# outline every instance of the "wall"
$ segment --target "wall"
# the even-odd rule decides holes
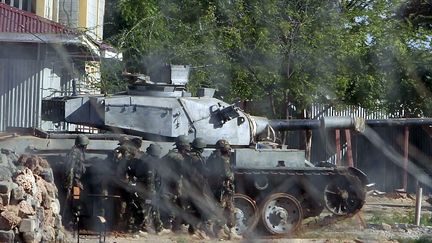
[[[72,95],[72,80],[84,79],[79,75],[84,72],[84,67],[81,68],[77,65],[73,64],[70,60],[64,59],[51,48],[45,45],[9,43],[1,43],[0,48],[0,131],[4,131],[8,127],[34,127],[41,128],[45,130],[57,130],[51,122],[45,122],[41,121],[41,102],[43,98],[68,95]]]

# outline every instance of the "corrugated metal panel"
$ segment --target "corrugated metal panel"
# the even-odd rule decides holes
[[[366,119],[385,119],[393,117],[393,118],[398,117],[403,117],[403,112],[401,113],[390,114],[383,110],[379,111],[369,111],[364,108],[356,106],[347,106],[341,109],[337,109],[332,106],[328,106],[320,104],[315,104],[311,106],[311,117],[315,119],[324,116],[343,116],[360,117]]]
[[[19,127],[37,127],[40,125],[41,93],[40,84],[43,78],[41,74],[43,68],[43,62],[31,60],[7,59],[0,59],[0,65],[2,68],[0,79],[0,111],[2,115],[2,119],[0,121],[0,131],[4,131],[8,126]]]
[[[0,32],[28,33],[44,33],[63,34],[67,34],[74,33],[74,31],[60,24],[41,17],[35,14],[21,10],[17,8],[12,7],[4,3],[0,3]]]

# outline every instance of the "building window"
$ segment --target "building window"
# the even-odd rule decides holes
[[[26,11],[31,12],[32,7],[31,4],[32,1],[30,0],[22,0],[22,9]]]

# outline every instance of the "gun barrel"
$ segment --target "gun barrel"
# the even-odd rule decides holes
[[[277,119],[275,120],[269,120],[269,125],[274,129],[279,131],[290,130],[298,130],[313,129],[317,129],[321,127],[321,121],[316,119],[312,120],[304,119],[293,119],[285,120],[281,119]]]
[[[337,128],[341,129],[354,128],[358,119],[353,118],[349,117],[324,117],[320,119],[293,119],[285,120],[281,119],[275,120],[269,120],[269,125],[273,127],[273,129],[281,131],[286,130],[294,130],[317,129],[322,128],[333,129]]]
[[[388,126],[386,127],[393,126],[420,126],[427,125],[431,126],[432,124],[432,118],[394,118],[392,119],[380,119],[366,120],[366,125],[370,126],[371,127],[381,127]]]
[[[403,118],[381,119],[374,119],[364,120],[360,118],[344,117],[323,117],[319,119],[290,119],[286,120],[280,119],[269,120],[268,123],[272,128],[279,131],[291,130],[322,129],[320,128],[331,129],[345,129],[358,128],[363,131],[364,126],[373,127],[384,127],[407,126],[420,126],[427,125],[432,126],[432,118]]]

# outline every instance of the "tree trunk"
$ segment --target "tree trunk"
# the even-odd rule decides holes
[[[289,91],[287,90],[285,90],[284,95],[285,115],[285,119],[287,119],[287,120],[291,118],[291,115],[289,109],[290,104],[289,95]],[[286,131],[282,131],[284,132],[281,132],[282,139],[281,140],[283,145],[285,145],[287,142],[287,137],[289,133]]]
[[[274,97],[272,93],[269,93],[270,105],[271,105],[272,115],[275,116],[276,114],[276,109],[274,99]]]
[[[305,130],[305,156],[306,160],[310,161],[311,159],[312,140],[312,130],[308,129],[310,130]],[[307,119],[310,119],[310,113],[306,108],[303,113],[304,113],[304,117]]]

